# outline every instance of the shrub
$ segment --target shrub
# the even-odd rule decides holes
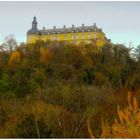
[[[123,110],[118,107],[118,116],[110,127],[108,123],[105,124],[105,122],[102,127],[102,137],[111,138],[140,138],[140,109],[138,108],[138,104],[136,98],[132,96],[132,95],[129,91],[127,102],[128,100],[128,106],[124,109]]]

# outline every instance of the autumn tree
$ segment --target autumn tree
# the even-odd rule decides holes
[[[9,64],[10,65],[18,64],[20,61],[21,57],[20,53],[21,52],[15,51],[10,55]]]
[[[46,48],[41,48],[40,53],[40,63],[45,65],[46,64],[51,61],[53,55],[52,54],[51,50]]]

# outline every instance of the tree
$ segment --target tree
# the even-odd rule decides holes
[[[140,46],[139,44],[135,50],[134,49],[136,60],[140,61]]]
[[[3,72],[2,77],[0,80],[0,92],[5,92],[10,89],[10,85],[9,78],[8,74],[4,73]]]
[[[19,63],[21,58],[20,52],[16,51],[12,53],[9,60],[9,65],[13,65]]]
[[[52,53],[49,49],[45,48],[41,48],[40,53],[40,63],[45,65],[46,64],[52,59]]]
[[[17,42],[14,35],[10,35],[6,37],[5,36],[4,44],[3,42],[4,50],[11,52],[10,53],[14,50],[13,49],[17,47]]]

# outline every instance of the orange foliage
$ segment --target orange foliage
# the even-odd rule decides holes
[[[43,64],[47,64],[52,58],[52,53],[49,49],[43,48],[42,48],[40,52],[40,63]]]
[[[20,52],[16,51],[12,53],[10,57],[9,62],[9,63],[7,64],[12,65],[16,64],[20,62],[21,56]]]
[[[131,94],[129,91],[127,100],[128,102],[128,107],[127,107],[123,110],[122,111],[119,107],[117,113],[118,113],[118,117],[110,127],[108,125],[108,124],[105,125],[104,123],[102,126],[102,137],[111,138],[140,138],[140,109],[138,108],[138,104],[136,99],[134,96],[133,98]],[[109,127],[109,129],[108,130],[110,131],[106,131],[106,128]]]

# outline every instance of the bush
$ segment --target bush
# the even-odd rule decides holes
[[[132,96],[132,95],[129,91],[128,98],[128,106],[124,109],[123,110],[119,108],[118,109],[118,116],[110,127],[108,124],[109,123],[103,124],[102,137],[105,138],[140,138],[140,109],[138,108],[138,104],[136,98]]]

